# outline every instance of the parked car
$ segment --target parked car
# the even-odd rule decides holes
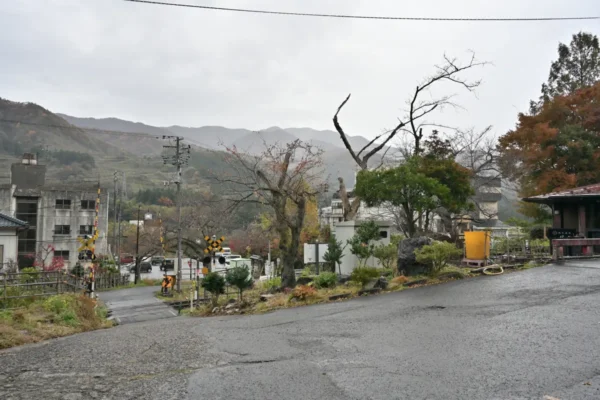
[[[162,264],[165,259],[165,257],[161,256],[153,256],[151,259],[151,263],[153,266],[158,265],[162,265]]]
[[[152,272],[152,264],[149,262],[144,262],[140,263],[140,272],[143,272],[148,273]],[[135,273],[136,265],[135,267],[135,263],[130,269],[130,273]]]
[[[161,271],[174,270],[175,268],[175,264],[174,260],[169,259],[165,259],[162,263],[160,269]]]
[[[129,264],[134,262],[134,256],[130,254],[122,254],[121,256],[120,263],[123,264]]]

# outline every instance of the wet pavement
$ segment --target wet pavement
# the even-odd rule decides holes
[[[600,399],[600,261],[578,261],[496,276],[487,276],[336,303],[282,310],[263,315],[202,318],[178,317],[126,324],[107,330],[97,331],[0,352],[0,398],[5,399],[203,399],[410,399],[503,400],[542,399],[579,400]]]
[[[112,316],[118,324],[121,324],[146,321],[158,319],[171,318],[177,316],[177,312],[172,308],[156,298],[154,293],[160,290],[159,286],[153,287],[144,287],[107,291],[98,293],[98,297],[112,312]]]

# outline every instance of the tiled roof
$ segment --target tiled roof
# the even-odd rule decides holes
[[[589,197],[600,197],[600,183],[594,184],[580,187],[561,191],[554,192],[542,195],[535,196],[523,199],[523,201],[529,202],[533,202],[544,203],[556,199],[574,198]]]
[[[0,228],[23,228],[29,226],[26,222],[19,220],[3,213],[0,213]]]

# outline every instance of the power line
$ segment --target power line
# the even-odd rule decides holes
[[[208,6],[157,1],[145,0],[123,0],[129,2],[156,5],[193,8],[216,11],[226,11],[244,13],[262,14],[291,16],[314,17],[348,19],[377,20],[421,21],[469,22],[527,22],[583,20],[593,20],[600,19],[600,16],[574,17],[541,17],[519,18],[460,18],[438,17],[407,17],[385,16],[350,15],[342,14],[311,13],[301,12],[291,12],[238,8]]]

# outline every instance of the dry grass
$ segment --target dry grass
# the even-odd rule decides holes
[[[60,295],[38,300],[25,308],[0,312],[0,349],[6,348],[29,343],[33,343],[48,339],[70,335],[76,333],[105,328],[112,326],[112,322],[106,320],[106,309],[100,305],[94,300],[84,296],[69,294],[71,295]]]

